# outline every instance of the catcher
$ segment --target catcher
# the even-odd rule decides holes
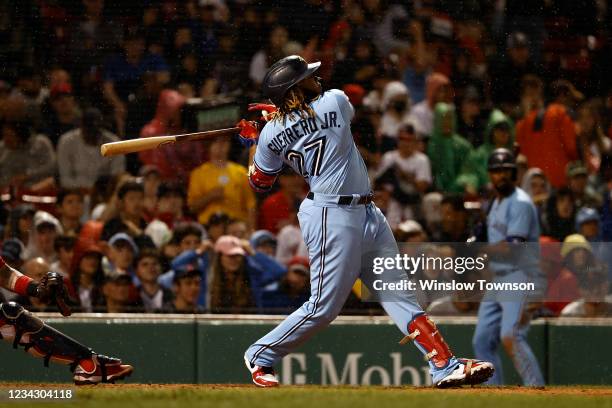
[[[76,385],[95,384],[102,382],[112,382],[123,379],[132,373],[133,367],[122,363],[120,359],[109,357],[99,354],[46,324],[16,302],[0,303],[0,338],[12,343],[15,349],[21,346],[32,355],[43,358],[45,367],[51,361],[69,365]],[[24,275],[10,266],[0,256],[0,286],[22,296],[35,297],[48,304],[55,303],[63,316],[68,316],[72,313],[66,304],[67,295],[62,276],[56,273],[48,272],[39,283]]]

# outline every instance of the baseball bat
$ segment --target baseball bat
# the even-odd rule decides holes
[[[142,138],[106,143],[101,146],[101,155],[105,157],[142,151],[157,148],[164,145],[188,141],[193,141],[207,139],[226,135],[237,134],[240,130],[239,126],[230,128],[192,133],[176,135],[160,136]]]

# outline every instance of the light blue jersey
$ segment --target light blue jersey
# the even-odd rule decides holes
[[[508,197],[503,198],[500,202],[499,198],[493,201],[492,207],[487,217],[488,233],[489,242],[494,243],[505,241],[509,238],[518,237],[527,242],[538,242],[540,234],[540,229],[537,210],[528,194],[523,190],[515,187],[515,191]]]
[[[268,122],[260,134],[253,164],[264,173],[277,174],[285,163],[304,177],[314,194],[302,202],[298,214],[300,228],[309,252],[311,297],[303,305],[289,316],[277,327],[249,347],[245,355],[248,364],[270,367],[332,321],[339,313],[358,278],[368,287],[368,281],[372,276],[372,259],[377,256],[395,257],[399,252],[392,232],[383,214],[373,203],[359,204],[358,198],[371,192],[367,169],[351,135],[350,124],[354,111],[346,95],[338,90],[329,90],[310,104],[316,116],[305,120],[297,116],[284,122],[278,121]],[[413,292],[404,291],[397,298],[381,301],[381,305],[394,321],[403,334],[407,336],[409,323],[424,313]],[[434,382],[441,381],[462,363],[453,356],[444,367],[437,367],[430,359],[430,371]],[[351,204],[339,204],[338,197],[353,195]],[[388,276],[406,277],[403,270],[387,271]],[[417,341],[416,346],[424,354],[428,353]]]
[[[343,91],[333,89],[324,93],[310,105],[315,113],[315,117],[305,119],[296,114],[283,120],[275,120],[268,122],[261,132],[254,160],[255,166],[265,173],[274,174],[280,172],[285,163],[304,177],[313,193],[335,195],[366,194],[370,192],[370,185],[366,166],[354,142],[350,128],[350,123],[355,111]]]
[[[506,349],[525,385],[534,386],[544,386],[544,379],[537,360],[527,341],[530,314],[523,316],[530,294],[526,292],[513,294],[511,298],[498,299],[494,292],[487,292],[479,306],[477,327],[472,341],[477,358],[492,362],[497,370],[488,382],[489,385],[503,385],[500,354],[497,352],[501,343]],[[493,244],[505,241],[514,242],[523,240],[527,243],[511,243],[511,251],[504,261],[490,261],[489,267],[495,274],[494,280],[498,282],[535,282],[539,285],[541,274],[539,266],[539,243],[540,227],[536,208],[528,194],[520,188],[516,188],[509,197],[494,201],[487,217],[488,242]]]
[[[495,199],[487,218],[487,230],[489,243],[496,243],[504,241],[514,242],[515,239],[531,243],[527,245],[518,244],[512,246],[511,262],[490,262],[490,269],[498,273],[507,273],[513,270],[521,270],[532,277],[539,272],[539,244],[540,228],[537,210],[530,197],[525,191],[519,188],[515,188],[514,192],[509,196],[502,199]]]

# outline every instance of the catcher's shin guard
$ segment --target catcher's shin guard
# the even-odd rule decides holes
[[[60,363],[74,365],[85,359],[89,359],[95,354],[91,349],[46,324],[40,319],[15,302],[0,303],[0,338],[12,342],[14,348],[21,346],[32,355],[44,358],[44,365],[48,366],[50,360]]]
[[[403,345],[412,340],[416,343],[417,347],[423,351],[426,359],[430,361],[437,368],[441,368],[445,367],[453,356],[452,352],[440,333],[437,328],[434,322],[430,320],[426,314],[422,314],[412,320],[408,326],[408,335],[403,338],[399,343]]]

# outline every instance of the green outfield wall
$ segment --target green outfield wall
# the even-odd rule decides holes
[[[50,324],[91,347],[98,352],[123,358],[136,368],[129,382],[144,383],[244,383],[250,380],[243,363],[243,353],[247,346],[276,325],[281,317],[269,316],[170,315],[105,315],[87,314],[64,318],[41,314]],[[284,384],[344,384],[429,385],[430,381],[425,361],[412,345],[400,346],[398,342],[402,336],[394,325],[385,317],[370,318],[344,316],[283,360],[277,369]],[[539,360],[549,384],[612,384],[612,355],[609,351],[612,340],[612,319],[560,319],[535,321],[531,328],[528,338]],[[44,369],[42,360],[32,358],[21,349],[15,351],[9,342],[0,342],[0,381],[67,382],[71,378],[67,367],[54,365]],[[439,318],[435,319],[455,354],[463,356],[472,356],[471,338],[474,331],[475,318]],[[504,355],[503,368],[506,384],[516,384],[520,382],[511,362]]]

